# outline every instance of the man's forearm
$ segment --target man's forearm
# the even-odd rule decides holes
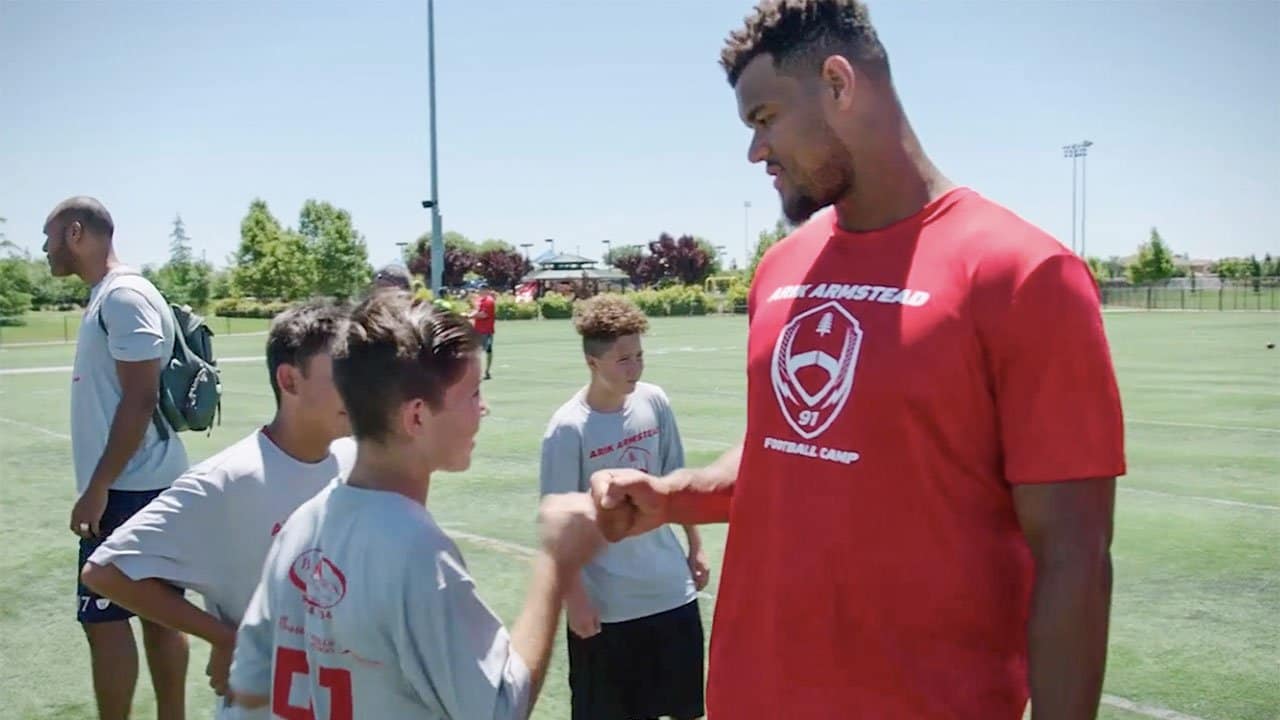
[[[704,468],[678,470],[665,478],[669,489],[669,518],[671,522],[688,525],[728,522],[733,489],[740,467],[743,449],[742,444],[738,444],[710,465]]]
[[[1037,570],[1028,630],[1032,720],[1091,720],[1096,717],[1105,671],[1112,578],[1112,571],[1109,553],[1101,557],[1044,562]]]
[[[564,589],[570,584],[572,576],[576,576],[579,570],[567,570],[559,566],[545,553],[539,552],[533,563],[533,576],[524,607],[511,630],[511,646],[524,662],[530,673],[530,711],[535,703],[545,679],[560,617]]]
[[[109,488],[123,470],[142,442],[156,406],[156,398],[126,395],[116,408],[109,431],[106,446],[94,470],[90,480],[90,489],[101,490]]]
[[[164,582],[151,578],[140,580],[132,580],[114,565],[99,565],[87,563],[82,572],[82,580],[93,591],[143,618],[184,633],[202,638],[212,644],[234,644],[236,628],[222,621],[191,603]]]

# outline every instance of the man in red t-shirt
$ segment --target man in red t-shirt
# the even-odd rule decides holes
[[[1092,718],[1097,711],[1105,665],[1111,584],[1110,556],[1115,478],[1125,472],[1122,414],[1095,284],[1085,264],[1048,235],[971,189],[955,186],[931,164],[911,129],[892,86],[887,58],[862,4],[853,0],[766,2],[728,42],[722,60],[752,136],[748,159],[766,164],[789,220],[806,223],[767,253],[757,269],[749,300],[747,427],[744,442],[710,467],[655,478],[632,470],[600,471],[592,479],[604,531],[612,539],[646,531],[662,523],[730,522],[712,634],[707,694],[708,715],[717,718],[952,718],[1006,720],[1020,719],[1029,697],[1035,718]]]
[[[493,292],[490,288],[484,287],[480,291],[475,301],[474,310],[466,315],[472,319],[475,331],[481,336],[482,345],[486,354],[486,361],[484,379],[491,379],[491,369],[493,354],[493,339],[495,331],[495,323],[496,303]]]

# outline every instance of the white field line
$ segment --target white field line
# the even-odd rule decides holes
[[[1203,720],[1202,718],[1135,702],[1118,696],[1103,694],[1101,703],[1158,720]],[[498,552],[523,557],[532,557],[535,553],[534,549],[523,545],[486,536],[454,529],[449,526],[444,527],[449,535]],[[708,600],[714,599],[714,594],[703,591],[698,593],[699,597]]]
[[[1180,494],[1148,489],[1135,488],[1120,486],[1120,490],[1125,492],[1159,496],[1167,498],[1203,502],[1232,507],[1238,507],[1270,511],[1280,511],[1280,506],[1210,497]]]
[[[1271,433],[1280,434],[1280,428],[1276,428],[1257,426],[1225,425],[1168,421],[1131,418],[1127,418],[1125,422],[1135,424],[1159,426],[1180,427],[1195,429],[1203,429]]]
[[[18,421],[7,418],[0,417],[0,423],[15,425],[45,435],[70,441],[71,437],[66,434],[54,431],[25,422]]]
[[[45,367],[17,368],[0,369],[0,375],[20,375],[41,374],[68,373],[73,370],[73,366],[47,366]],[[242,356],[222,358],[217,359],[218,365],[260,362],[265,363],[264,357],[260,355],[254,356]]]
[[[6,343],[0,344],[0,350],[15,348],[60,346],[69,345],[75,345],[77,341],[73,340],[65,340],[63,341],[39,341]],[[231,337],[265,336],[267,331],[261,331],[217,334],[216,337],[224,338]]]

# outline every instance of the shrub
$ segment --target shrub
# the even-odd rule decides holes
[[[744,282],[736,282],[730,286],[725,296],[728,306],[730,312],[742,314],[747,312],[747,303],[749,292],[749,285]]]
[[[517,302],[513,295],[501,295],[496,298],[495,317],[499,320],[517,320],[534,319],[539,315],[540,307],[538,303],[532,302]]]
[[[667,299],[663,291],[649,290],[642,290],[631,294],[629,296],[634,303],[647,315],[652,317],[668,315]]]
[[[539,299],[538,304],[542,317],[548,319],[559,319],[572,317],[573,305],[571,300],[557,293],[550,293]]]
[[[270,319],[289,308],[291,304],[284,301],[270,301],[264,302],[249,298],[227,298],[213,302],[212,307],[213,313],[220,317],[232,317]]]

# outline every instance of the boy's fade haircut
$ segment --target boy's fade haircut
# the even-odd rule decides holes
[[[274,317],[269,328],[266,350],[266,356],[270,385],[278,405],[281,395],[276,376],[277,369],[284,364],[296,367],[306,377],[308,360],[312,357],[330,351],[338,340],[344,335],[347,312],[345,307],[324,299],[316,299],[297,304]]]
[[[468,321],[452,311],[434,306],[429,300],[415,299],[405,291],[385,290],[366,299],[352,310],[344,338],[335,349],[334,370],[335,384],[345,404],[355,438],[383,441],[391,430],[393,411],[403,403],[415,399],[423,399],[432,411],[439,411],[446,390],[460,379],[468,363],[481,349],[479,338]]]
[[[620,294],[602,294],[574,304],[574,324],[577,331],[582,336],[584,353],[594,357],[599,357],[606,353],[618,338],[631,335],[641,335],[648,331],[648,321],[646,316],[634,302]]]

